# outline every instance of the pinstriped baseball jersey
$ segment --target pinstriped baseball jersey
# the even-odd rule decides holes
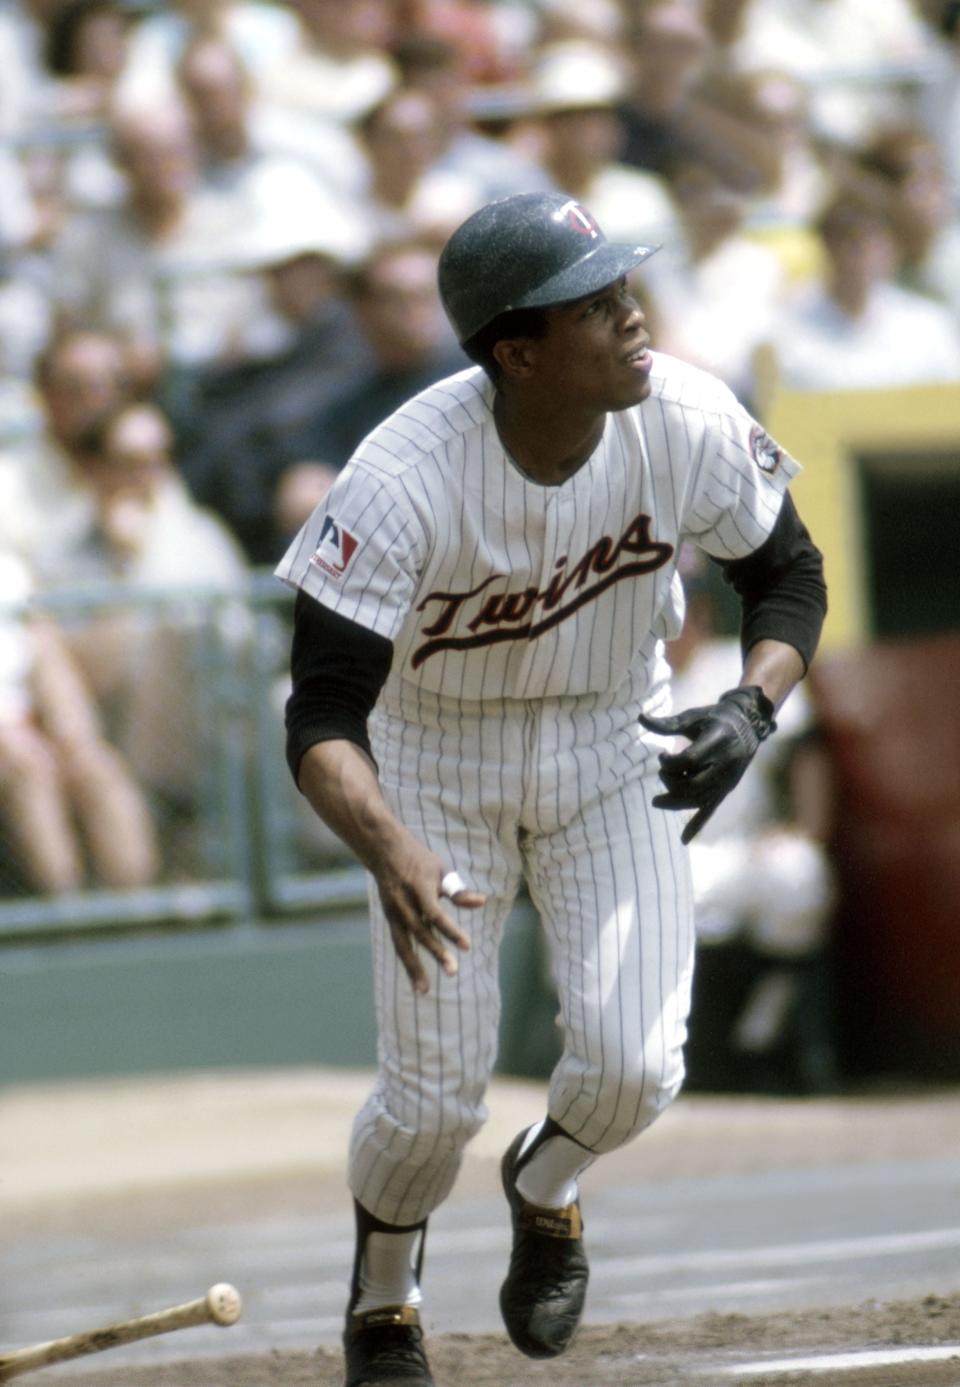
[[[483,1093],[497,1053],[498,939],[521,882],[525,880],[549,941],[566,1045],[550,1081],[549,1115],[592,1152],[610,1151],[654,1120],[680,1087],[692,968],[694,907],[678,818],[655,807],[659,742],[639,726],[636,713],[665,699],[667,670],[660,641],[679,632],[684,609],[675,556],[688,538],[719,558],[739,558],[758,548],[773,527],[795,463],[776,446],[719,381],[668,357],[654,355],[650,394],[641,405],[608,415],[594,455],[560,486],[541,485],[526,477],[504,451],[493,416],[494,388],[480,369],[467,370],[417,395],[370,434],[291,546],[277,570],[281,578],[394,643],[393,664],[369,727],[383,797],[398,820],[487,899],[469,918],[471,945],[453,979],[434,972],[429,997],[414,992],[397,956],[375,882],[369,891],[381,1063],[375,1087],[356,1120],[349,1162],[350,1187],[364,1208],[389,1224],[414,1224],[439,1204],[453,1184],[463,1146],[483,1121]]]
[[[775,523],[785,487],[799,466],[774,444],[722,383],[692,366],[655,353],[650,397],[640,405],[607,416],[602,440],[586,463],[560,486],[546,486],[527,478],[505,452],[493,418],[494,387],[478,367],[446,379],[410,400],[368,436],[278,565],[277,575],[342,614],[394,642],[393,679],[415,682],[424,691],[468,701],[586,696],[621,688],[642,699],[651,684],[660,640],[675,637],[683,622],[683,600],[675,562],[679,545],[690,538],[718,559],[740,558],[759,547]]]

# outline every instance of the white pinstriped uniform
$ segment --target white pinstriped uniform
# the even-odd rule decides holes
[[[649,399],[609,417],[592,458],[560,486],[544,486],[526,477],[504,452],[493,418],[493,387],[477,367],[428,388],[373,430],[276,569],[281,578],[394,643],[392,670],[371,720],[371,738],[385,795],[398,816],[474,888],[489,894],[486,908],[460,917],[473,942],[454,979],[433,968],[430,994],[415,994],[395,954],[375,889],[370,894],[380,1045],[378,1081],[355,1123],[350,1159],[351,1191],[371,1213],[391,1224],[415,1223],[442,1202],[453,1184],[464,1144],[484,1120],[483,1094],[495,1057],[498,1014],[497,953],[500,931],[523,877],[550,941],[566,1046],[550,1084],[549,1112],[567,1133],[598,1154],[624,1143],[650,1123],[680,1088],[692,968],[692,904],[686,853],[678,841],[683,818],[652,807],[661,744],[637,725],[638,711],[667,711],[669,674],[660,644],[682,626],[683,597],[674,562],[681,542],[690,538],[719,559],[745,556],[769,535],[796,463],[776,448],[720,381],[655,352]]]

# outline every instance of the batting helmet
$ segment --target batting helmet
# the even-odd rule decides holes
[[[466,342],[501,313],[522,308],[543,307],[577,299],[606,287],[650,257],[658,247],[609,243],[591,213],[568,195],[537,192],[518,194],[489,203],[470,216],[451,236],[440,255],[438,275],[440,297],[460,343]]]

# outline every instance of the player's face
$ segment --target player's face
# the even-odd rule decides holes
[[[544,337],[535,342],[533,360],[537,377],[563,400],[603,412],[622,410],[640,402],[649,396],[652,361],[643,313],[624,278],[590,296],[547,309],[548,329]]]

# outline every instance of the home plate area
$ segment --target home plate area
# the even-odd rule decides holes
[[[724,1380],[747,1384],[808,1381],[820,1383],[878,1384],[960,1384],[960,1344],[940,1346],[858,1350],[783,1357],[769,1357],[750,1362],[716,1367],[714,1371]],[[938,1365],[935,1372],[926,1371],[933,1364]]]

